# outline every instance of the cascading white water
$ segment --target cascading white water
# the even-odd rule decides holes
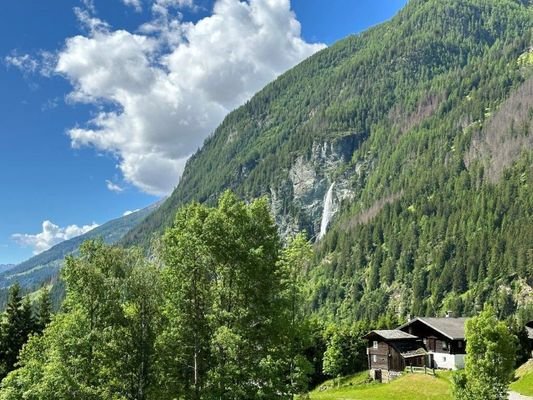
[[[324,201],[324,205],[321,223],[320,230],[319,234],[317,239],[319,240],[326,234],[328,226],[330,222],[333,215],[333,195],[334,183],[332,183],[326,194]]]

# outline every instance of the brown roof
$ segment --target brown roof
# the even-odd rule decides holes
[[[399,327],[399,329],[403,329],[414,323],[414,322],[419,321],[452,340],[464,339],[465,335],[465,323],[468,318],[454,318],[450,317],[444,318],[434,318],[418,317]]]
[[[368,338],[374,335],[376,335],[386,340],[398,340],[415,339],[419,339],[415,336],[407,333],[397,329],[393,330],[374,330],[365,335],[365,338]]]

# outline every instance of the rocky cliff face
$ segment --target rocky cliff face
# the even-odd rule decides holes
[[[280,228],[280,232],[284,237],[289,236],[300,230],[305,229],[310,236],[318,238],[321,230],[321,225],[327,225],[339,210],[342,202],[353,198],[355,194],[350,177],[358,171],[350,168],[346,169],[341,174],[341,167],[346,167],[350,162],[353,154],[361,143],[362,135],[350,134],[332,140],[318,141],[313,143],[310,154],[298,156],[289,168],[287,179],[275,187],[270,187],[270,192],[272,211]],[[329,202],[329,208],[325,210],[325,205]],[[329,215],[324,218],[324,211]]]

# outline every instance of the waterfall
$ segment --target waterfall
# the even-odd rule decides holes
[[[326,234],[328,226],[334,213],[333,210],[333,193],[334,183],[332,183],[326,194],[324,201],[324,205],[321,223],[320,232],[317,238],[319,240]]]

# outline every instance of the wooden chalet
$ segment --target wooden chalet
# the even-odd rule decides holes
[[[464,368],[464,358],[466,353],[465,330],[465,326],[466,318],[454,318],[450,317],[442,318],[423,318],[418,317],[397,328],[402,331],[422,339],[429,356],[429,367],[441,369],[459,369]]]
[[[373,330],[363,337],[368,341],[367,347],[368,365],[372,379],[388,382],[398,375],[407,368],[413,369],[423,367],[423,371],[438,369],[457,369],[464,368],[464,360],[466,349],[465,335],[464,331],[466,318],[416,318],[394,330]]]
[[[372,378],[381,381],[388,382],[409,366],[425,367],[427,364],[427,353],[423,345],[422,340],[415,336],[400,330],[373,330],[364,337],[368,340],[367,353],[369,370]]]

